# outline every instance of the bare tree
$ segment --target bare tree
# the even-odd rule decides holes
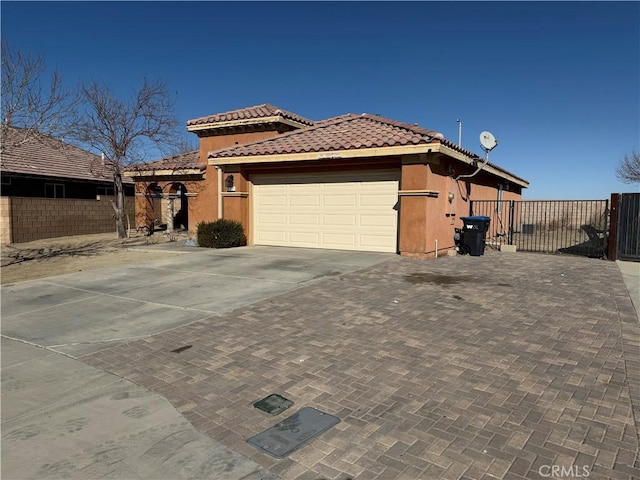
[[[172,156],[179,155],[191,152],[197,150],[199,150],[199,146],[198,139],[189,137],[190,138],[185,138],[178,140],[171,150],[170,153]]]
[[[86,107],[76,132],[77,140],[103,155],[105,164],[113,173],[115,200],[111,202],[115,212],[116,225],[119,238],[124,238],[128,235],[125,222],[124,195],[122,178],[124,167],[144,161],[149,154],[157,154],[157,149],[162,150],[173,147],[176,143],[177,125],[173,100],[169,94],[166,85],[161,81],[149,81],[145,79],[140,89],[134,92],[133,97],[125,101],[116,97],[107,86],[98,82],[91,82],[81,87],[81,96]]]
[[[625,183],[640,183],[640,153],[634,151],[630,154],[625,154],[624,158],[619,163],[616,170],[616,175],[618,179]]]
[[[44,142],[51,137],[62,138],[69,135],[74,129],[74,121],[79,100],[75,92],[64,88],[61,75],[54,71],[45,87],[42,77],[46,69],[45,59],[39,55],[27,55],[11,49],[6,39],[2,37],[2,54],[1,67],[2,73],[1,98],[0,155],[34,138]]]

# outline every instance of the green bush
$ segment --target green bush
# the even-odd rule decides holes
[[[246,237],[241,223],[234,220],[220,219],[213,222],[202,222],[197,225],[197,238],[198,246],[212,248],[228,248],[242,246],[246,245]]]

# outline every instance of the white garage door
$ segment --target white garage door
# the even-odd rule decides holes
[[[253,175],[253,221],[254,243],[258,245],[268,245],[387,252],[396,252],[397,236],[397,207],[399,171],[378,171],[340,174]]]

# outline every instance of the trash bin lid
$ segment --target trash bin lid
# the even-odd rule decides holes
[[[490,217],[486,216],[471,216],[467,217],[460,217],[461,220],[466,221],[464,220],[479,221],[489,221],[490,219]]]

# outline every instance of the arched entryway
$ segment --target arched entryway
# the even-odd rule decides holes
[[[188,200],[186,187],[183,183],[177,182],[170,185],[169,190],[169,196],[173,201],[173,230],[189,230],[188,217]]]
[[[156,182],[148,184],[145,194],[144,226],[150,229],[151,233],[159,225],[163,223],[163,213],[162,208],[163,190],[161,185]]]

